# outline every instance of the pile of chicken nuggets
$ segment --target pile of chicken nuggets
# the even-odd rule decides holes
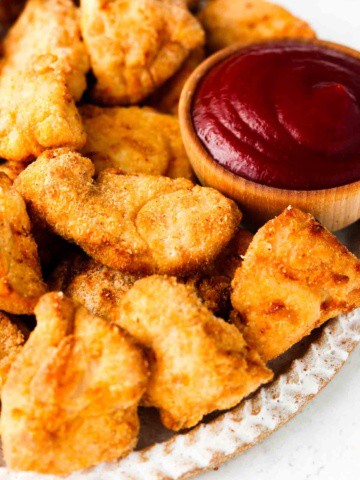
[[[274,377],[266,362],[278,357],[328,319],[360,306],[360,261],[309,215],[291,207],[253,234],[241,227],[242,214],[236,204],[214,189],[198,186],[182,142],[176,110],[183,85],[193,70],[211,52],[236,42],[294,36],[315,37],[309,26],[280,7],[260,0],[211,0],[200,7],[201,2],[180,0],[80,0],[80,6],[70,0],[29,0],[3,40],[0,68],[0,219],[0,355],[1,431],[5,460],[10,469],[62,474],[121,458],[136,447],[139,431],[138,406],[158,408],[164,426],[175,431],[194,427],[210,412],[231,408]],[[15,11],[0,7],[2,23],[10,23]]]

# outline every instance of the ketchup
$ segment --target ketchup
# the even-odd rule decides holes
[[[202,80],[195,94],[192,109],[194,127],[204,145],[216,162],[237,175],[264,185],[287,189],[307,190],[330,188],[360,180],[360,61],[350,55],[322,45],[291,40],[284,40],[246,47],[215,66]]]

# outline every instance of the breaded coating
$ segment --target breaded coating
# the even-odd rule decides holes
[[[78,10],[71,0],[28,0],[25,8],[18,20],[9,32],[4,42],[3,49],[5,64],[18,72],[30,63],[35,66],[34,56],[51,55],[57,58],[58,68],[66,75],[66,83],[71,96],[76,100],[80,99],[86,87],[86,74],[89,69],[89,59],[81,35]]]
[[[103,462],[115,460],[131,451],[136,445],[139,427],[137,407],[146,386],[148,377],[147,364],[141,351],[128,336],[116,326],[90,314],[82,307],[77,307],[61,293],[51,293],[42,297],[36,308],[37,326],[12,366],[2,393],[1,427],[4,455],[7,465],[14,470],[28,470],[50,474],[65,474]]]
[[[19,162],[5,161],[1,163],[0,164],[0,172],[6,174],[8,178],[12,181],[14,181],[21,172],[26,168],[28,164],[24,162]]]
[[[90,160],[66,148],[44,153],[19,176],[15,182],[16,187],[23,196],[34,214],[45,222],[59,235],[78,244],[91,257],[110,268],[136,274],[166,273],[186,275],[210,263],[228,243],[236,231],[241,219],[241,214],[234,203],[215,190],[196,186],[184,179],[173,180],[166,177],[121,175],[117,170],[106,170],[100,173],[96,181],[92,179],[94,168]]]
[[[160,411],[162,421],[167,428],[178,430],[194,426],[206,415],[216,410],[228,409],[237,404],[245,397],[272,378],[272,372],[265,367],[257,353],[248,347],[241,334],[235,327],[216,317],[204,307],[193,289],[177,282],[175,278],[153,276],[138,281],[124,297],[118,314],[117,323],[137,339],[139,343],[150,350],[150,379],[143,401],[145,405],[157,407]]]
[[[80,109],[87,136],[87,142],[82,152],[94,162],[96,174],[107,168],[116,168],[127,174],[143,174],[168,176],[172,178],[180,177],[194,179],[194,175],[183,144],[178,120],[174,117],[162,114],[150,108],[130,107],[101,108],[96,106],[86,105]]]
[[[70,256],[60,263],[51,276],[50,285],[50,289],[56,291],[64,291],[68,297],[81,304],[94,315],[98,315],[110,321],[115,321],[119,306],[124,295],[133,285],[138,280],[143,277],[140,275],[132,275],[111,269],[83,255],[76,254]]]
[[[80,148],[85,144],[86,138],[78,111],[67,87],[65,75],[58,66],[56,58],[52,54],[34,58],[33,65],[24,66],[21,70],[11,68],[4,68],[0,77],[0,156],[9,160],[26,162],[41,154],[44,150],[54,147],[67,146],[75,148]]]
[[[49,286],[52,291],[62,291],[70,298],[81,304],[93,314],[100,316],[110,321],[115,321],[118,309],[125,294],[134,284],[138,280],[144,277],[143,275],[133,275],[111,269],[78,252],[74,252],[61,261],[50,277]],[[231,283],[235,271],[241,263],[252,235],[242,228],[235,236],[230,243],[211,265],[209,265],[205,272],[196,274],[183,280],[187,285],[192,286],[206,307],[215,314],[222,317],[228,317],[231,307],[230,297]]]
[[[248,247],[250,245],[253,235],[245,229],[241,229],[215,260],[212,264],[209,265],[205,272],[196,274],[186,279],[186,284],[191,286],[196,289],[198,295],[202,300],[205,306],[214,314],[223,318],[228,318],[231,310],[231,302],[230,298],[231,290],[231,283],[237,270],[241,264]]]
[[[261,0],[213,0],[208,2],[199,14],[199,18],[206,32],[207,38],[207,45],[211,51],[216,51],[236,43],[243,44],[255,42],[268,39],[291,38],[301,37],[304,38],[315,38],[316,34],[306,22],[296,17],[279,5]]]
[[[75,100],[79,99],[86,86],[85,74],[89,66],[87,55],[80,37],[77,15],[77,11],[70,0],[30,0],[22,14],[5,39],[3,49],[4,56],[1,61],[0,90],[0,157],[13,161],[29,161],[42,153],[45,149],[64,146],[77,149],[82,147],[86,140],[80,116],[75,105]]]
[[[159,89],[149,98],[149,104],[162,112],[175,115],[178,115],[178,107],[181,93],[186,82],[192,73],[196,68],[205,58],[205,52],[203,47],[200,47],[192,51],[179,70]]]
[[[237,270],[233,283],[232,304],[241,315],[242,323],[241,328],[247,341],[258,351],[264,360],[271,360],[284,352],[327,320],[341,313],[346,313],[360,306],[360,261],[345,248],[331,233],[326,230],[310,215],[290,207],[279,216],[270,221],[258,231],[245,256],[242,266]]]
[[[14,323],[4,314],[0,311],[0,392],[1,392],[6,381],[10,367],[21,350],[25,340],[22,332],[18,326]]]
[[[12,186],[11,180],[4,174],[0,172],[0,293],[0,310],[15,314],[32,314],[35,305],[40,296],[45,293],[46,287],[42,280],[39,259],[35,242],[31,235],[31,227],[30,222],[23,199]]]
[[[81,0],[81,22],[84,39],[88,49],[93,70],[97,81],[93,94],[95,99],[105,105],[121,105],[139,103],[159,87],[177,71],[190,52],[204,43],[204,33],[199,23],[188,10],[184,2],[177,0],[115,0],[111,2],[107,0]]]

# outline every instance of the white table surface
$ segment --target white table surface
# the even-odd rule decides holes
[[[320,395],[297,417],[266,440],[236,459],[219,468],[219,470],[200,476],[201,480],[360,480],[360,348],[358,348],[342,370]],[[276,0],[281,4],[311,23],[320,38],[331,40],[360,49],[360,0]]]

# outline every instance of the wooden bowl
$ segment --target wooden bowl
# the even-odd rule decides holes
[[[256,228],[280,213],[289,205],[299,208],[312,214],[327,228],[332,231],[337,231],[355,222],[360,219],[360,180],[340,187],[317,190],[304,191],[283,189],[265,186],[243,178],[227,170],[214,160],[197,135],[193,125],[191,112],[194,96],[200,81],[213,67],[233,54],[241,50],[249,45],[236,45],[225,49],[210,57],[197,68],[186,83],[180,100],[179,111],[181,130],[185,147],[195,172],[200,181],[203,185],[215,188],[238,203],[244,215],[244,223]],[[299,39],[299,41],[321,45],[340,51],[360,59],[360,52],[341,45],[325,41]]]

